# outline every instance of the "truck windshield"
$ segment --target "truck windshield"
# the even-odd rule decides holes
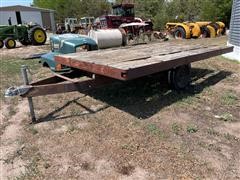
[[[89,45],[83,45],[76,47],[75,51],[76,49],[76,52],[83,52],[91,50],[90,49]]]
[[[54,43],[51,39],[50,45],[51,43],[51,48],[52,52],[59,50],[60,46],[60,44],[58,43]]]
[[[86,19],[81,18],[83,19],[80,20],[81,24],[86,24]]]
[[[130,7],[117,7],[113,9],[113,14],[116,15],[127,17],[134,17],[134,8]]]

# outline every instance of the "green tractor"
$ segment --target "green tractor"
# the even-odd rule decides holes
[[[41,45],[45,44],[47,37],[45,30],[38,25],[1,25],[0,28],[0,48],[3,48],[5,44],[6,48],[11,49],[16,47],[16,40],[19,40],[22,45]]]

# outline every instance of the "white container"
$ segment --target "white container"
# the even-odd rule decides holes
[[[97,44],[99,49],[114,47],[122,46],[123,42],[123,35],[119,29],[100,29],[96,30],[90,30],[88,34],[88,36],[94,40]]]

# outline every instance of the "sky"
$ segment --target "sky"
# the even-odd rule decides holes
[[[30,6],[30,4],[34,1],[32,0],[0,0],[0,7],[7,6],[17,5],[21,5]]]

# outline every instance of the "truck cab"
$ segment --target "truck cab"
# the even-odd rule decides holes
[[[86,29],[89,25],[92,25],[94,21],[94,17],[82,17],[80,20],[80,25],[84,28]]]
[[[69,67],[65,66],[56,63],[54,58],[56,55],[72,53],[88,51],[96,50],[99,48],[98,47],[95,41],[87,36],[83,35],[73,34],[64,34],[60,35],[54,35],[50,37],[50,40],[51,52],[48,53],[41,56],[41,58],[40,63],[45,67],[49,67],[52,71],[57,72],[64,72],[69,71],[72,69]]]

